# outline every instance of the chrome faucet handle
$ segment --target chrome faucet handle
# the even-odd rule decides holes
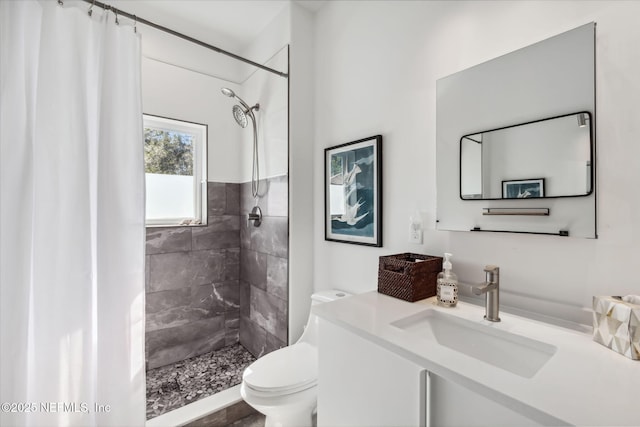
[[[498,284],[496,282],[486,281],[476,285],[471,285],[471,289],[474,295],[482,295],[490,291],[494,290],[498,288]]]
[[[262,221],[263,217],[260,207],[256,205],[251,211],[251,212],[247,214],[247,227],[252,220],[255,227],[259,227]]]

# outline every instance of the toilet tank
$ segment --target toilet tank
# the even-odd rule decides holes
[[[337,300],[344,297],[350,296],[352,294],[336,289],[320,291],[311,295],[311,306],[316,305]],[[313,345],[317,345],[317,338],[318,318],[313,313],[311,309],[308,320],[303,333],[297,342],[306,342]]]

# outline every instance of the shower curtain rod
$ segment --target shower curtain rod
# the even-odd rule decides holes
[[[214,51],[251,65],[272,73],[276,74],[282,77],[288,78],[288,74],[271,68],[248,59],[227,51],[171,29],[126,12],[96,0],[82,0],[86,3],[100,7],[105,10],[111,10],[118,16],[122,16],[151,27],[200,46]]]

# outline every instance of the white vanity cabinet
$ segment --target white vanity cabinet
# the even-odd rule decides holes
[[[482,318],[485,309],[461,302],[453,309],[438,307],[432,299],[409,303],[373,291],[314,306],[313,310],[319,320],[318,427],[357,426],[424,426],[433,427],[597,425],[638,426],[638,408],[640,404],[637,389],[640,379],[638,363],[593,342],[591,335],[501,312],[502,323],[487,322]],[[445,339],[453,334],[456,341]],[[443,328],[446,321],[452,328]]]
[[[365,427],[422,426],[426,426],[426,371],[421,367],[345,329],[320,318],[319,334],[318,416],[317,421],[318,427],[361,426]]]
[[[427,413],[428,419],[427,426],[440,427],[523,427],[547,425],[559,425],[551,420],[542,424],[524,416],[510,408],[502,405],[462,386],[456,384],[432,373],[428,373],[428,380]]]
[[[515,411],[466,388],[427,371],[422,367],[346,329],[325,320],[320,320],[319,346],[318,416],[317,427],[359,426],[366,427],[418,426],[423,427],[488,427],[537,426],[541,425]]]

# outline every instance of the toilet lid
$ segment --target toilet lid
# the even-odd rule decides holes
[[[292,389],[303,389],[316,384],[318,367],[317,356],[317,349],[307,343],[298,343],[267,354],[246,368],[243,374],[243,380],[247,386],[255,390],[269,392],[279,392]]]

